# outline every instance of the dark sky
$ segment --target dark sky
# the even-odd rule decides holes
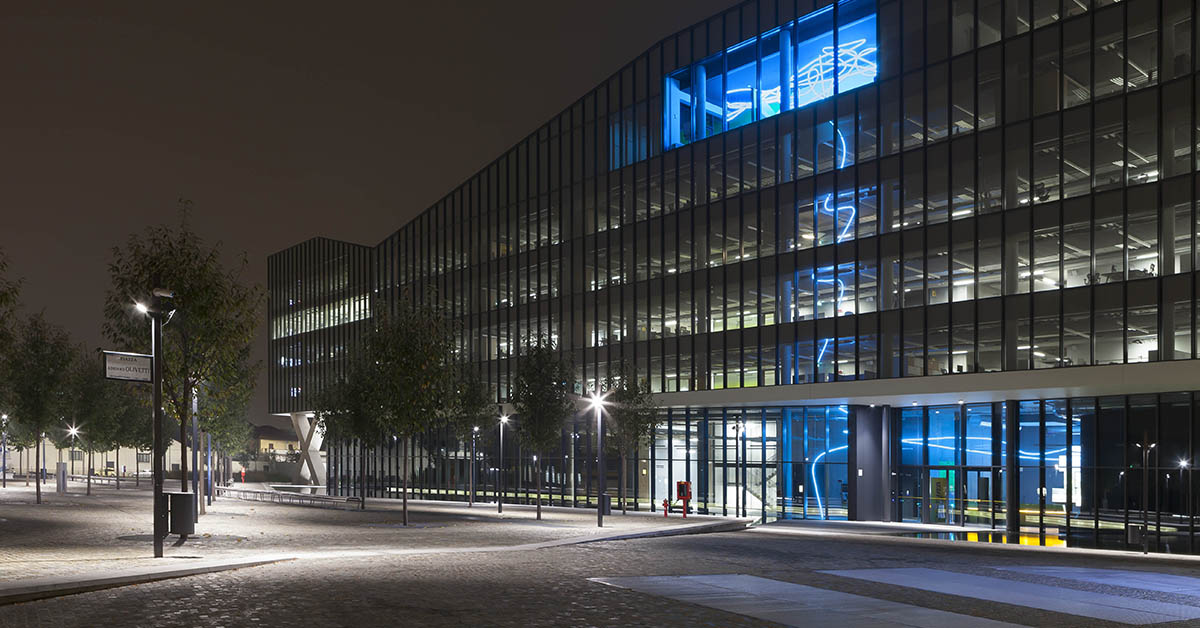
[[[110,248],[147,224],[177,221],[176,198],[194,201],[193,227],[211,242],[221,241],[231,262],[244,250],[250,259],[249,278],[265,285],[265,256],[316,235],[374,245],[661,38],[731,6],[735,0],[614,0],[598,2],[540,0],[418,3],[170,2],[42,3],[0,7],[0,246],[12,259],[12,274],[26,278],[23,300],[28,311],[42,310],[88,346],[103,346],[100,321]],[[249,413],[252,422],[267,422],[264,379]],[[257,340],[259,358],[265,358],[265,334]]]

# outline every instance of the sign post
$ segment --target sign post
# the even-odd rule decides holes
[[[152,431],[153,517],[153,546],[155,559],[163,557],[163,539],[167,533],[166,524],[167,510],[163,492],[164,459],[165,455],[162,430],[162,396],[163,360],[162,339],[163,313],[170,314],[175,310],[168,302],[176,297],[173,291],[155,287],[152,291],[153,298],[150,304],[136,302],[136,310],[150,318],[151,328],[151,355],[104,351],[106,378],[135,382],[152,383]]]

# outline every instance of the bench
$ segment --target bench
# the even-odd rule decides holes
[[[226,486],[216,486],[215,495],[219,497],[223,496],[242,500],[268,502],[291,505],[348,509],[352,507],[357,508],[361,506],[361,498],[283,492],[241,488]]]
[[[111,476],[91,475],[91,481],[93,484],[106,483],[112,485],[116,485],[116,478]],[[68,480],[76,482],[86,483],[88,480],[88,475],[68,475]],[[133,482],[135,478],[129,477],[130,478],[125,478],[127,482]]]

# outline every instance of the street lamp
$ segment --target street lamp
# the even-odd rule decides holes
[[[471,449],[470,481],[469,486],[469,507],[473,506],[475,495],[475,468],[477,456],[476,455],[476,441],[479,430],[479,426],[474,426],[472,434]]]
[[[79,432],[78,428],[72,424],[67,430],[68,434],[71,438],[71,472],[73,476],[75,473],[75,467],[74,463],[75,461],[73,453],[76,447],[76,442]]]
[[[742,468],[742,461],[741,457],[743,440],[743,435],[745,427],[742,420],[738,420],[733,427],[735,434],[735,491],[734,495],[735,499],[735,517],[744,516],[743,512],[745,508],[744,483],[744,474]],[[828,519],[827,509],[824,517]]]
[[[7,439],[6,441],[7,432],[8,414],[0,414],[0,487],[6,488],[7,484]]]
[[[1188,519],[1189,537],[1189,547],[1192,541],[1194,521],[1192,513],[1192,491],[1191,482],[1185,482],[1185,472],[1189,471],[1189,462],[1185,459],[1180,459],[1178,463],[1180,474],[1180,489],[1187,492],[1186,505],[1186,515]],[[1186,477],[1191,480],[1190,472]]]
[[[1148,539],[1149,535],[1148,516],[1149,480],[1149,459],[1151,450],[1155,448],[1157,443],[1151,443],[1147,444],[1139,443],[1134,444],[1142,450],[1143,464],[1143,493],[1142,497],[1143,507],[1142,542],[1144,554],[1148,554]]]
[[[606,495],[606,478],[603,442],[603,409],[606,403],[603,395],[594,392],[590,395],[589,402],[590,407],[596,411],[597,433],[597,463],[598,485],[597,522],[598,527],[603,527],[604,505],[604,499]]]
[[[162,379],[163,375],[162,352],[162,314],[175,311],[166,301],[175,298],[174,292],[156,287],[152,292],[154,299],[150,304],[139,302],[134,305],[138,312],[149,316],[151,320],[152,384],[152,403],[153,413],[152,434],[153,516],[153,540],[154,554],[156,558],[163,556],[163,539],[166,535],[166,505],[163,499],[163,477],[164,455],[162,428]]]
[[[503,476],[504,452],[503,445],[503,439],[504,427],[508,422],[510,418],[506,415],[499,416],[499,464],[497,470],[497,500],[498,514],[502,514],[503,490],[502,482]]]

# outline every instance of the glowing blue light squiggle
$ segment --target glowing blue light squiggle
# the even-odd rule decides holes
[[[845,289],[844,282],[840,279],[818,279],[814,278],[815,283],[837,283],[837,292],[835,298],[835,313],[840,311],[840,307],[843,297]],[[831,341],[832,340],[827,338],[822,340],[821,346],[818,352],[816,363],[817,363],[818,370]]]
[[[1027,452],[1022,450],[1018,450],[1018,457],[1022,459],[1033,460],[1038,460],[1039,456],[1037,452]],[[901,443],[917,446],[922,446],[922,439],[919,437],[913,438],[901,439]],[[929,442],[926,447],[950,450],[955,450],[957,447]],[[1042,456],[1049,456],[1058,454],[1067,451],[1066,447],[1054,450],[1049,450],[1043,453]],[[978,436],[967,436],[965,440],[982,440],[989,441],[994,440],[990,437]],[[966,453],[972,453],[982,455],[992,455],[992,452],[966,449]],[[956,439],[956,436],[943,436],[939,437],[931,437],[927,441]],[[1006,441],[1001,440],[1001,446],[1006,445]]]
[[[847,449],[849,445],[845,445],[824,451],[814,458],[812,465],[811,474],[813,481],[813,485],[816,496],[818,510],[823,520],[828,518],[822,503],[819,484],[816,474],[816,468],[820,461],[826,454]]]
[[[867,40],[863,38],[839,44],[835,69],[833,46],[823,47],[821,53],[798,70],[790,80],[790,88],[795,92],[798,107],[830,97],[835,92],[833,75],[836,70],[839,82],[849,84],[841,86],[841,91],[873,82],[877,75],[877,64],[871,59],[878,47],[867,45]],[[753,107],[755,87],[740,87],[725,91],[726,111],[725,117],[727,124]],[[777,114],[781,101],[782,90],[779,85],[760,91],[763,106],[774,105]],[[748,96],[745,102],[740,100],[742,94]],[[758,118],[768,117],[760,114]]]
[[[868,45],[867,40],[863,38],[839,44],[835,61],[834,46],[823,46],[819,55],[796,71],[796,81],[797,107],[833,96],[835,72],[839,81],[844,82],[849,78],[856,77],[866,83],[873,81],[877,74],[877,64],[868,57],[877,51],[877,47]]]

